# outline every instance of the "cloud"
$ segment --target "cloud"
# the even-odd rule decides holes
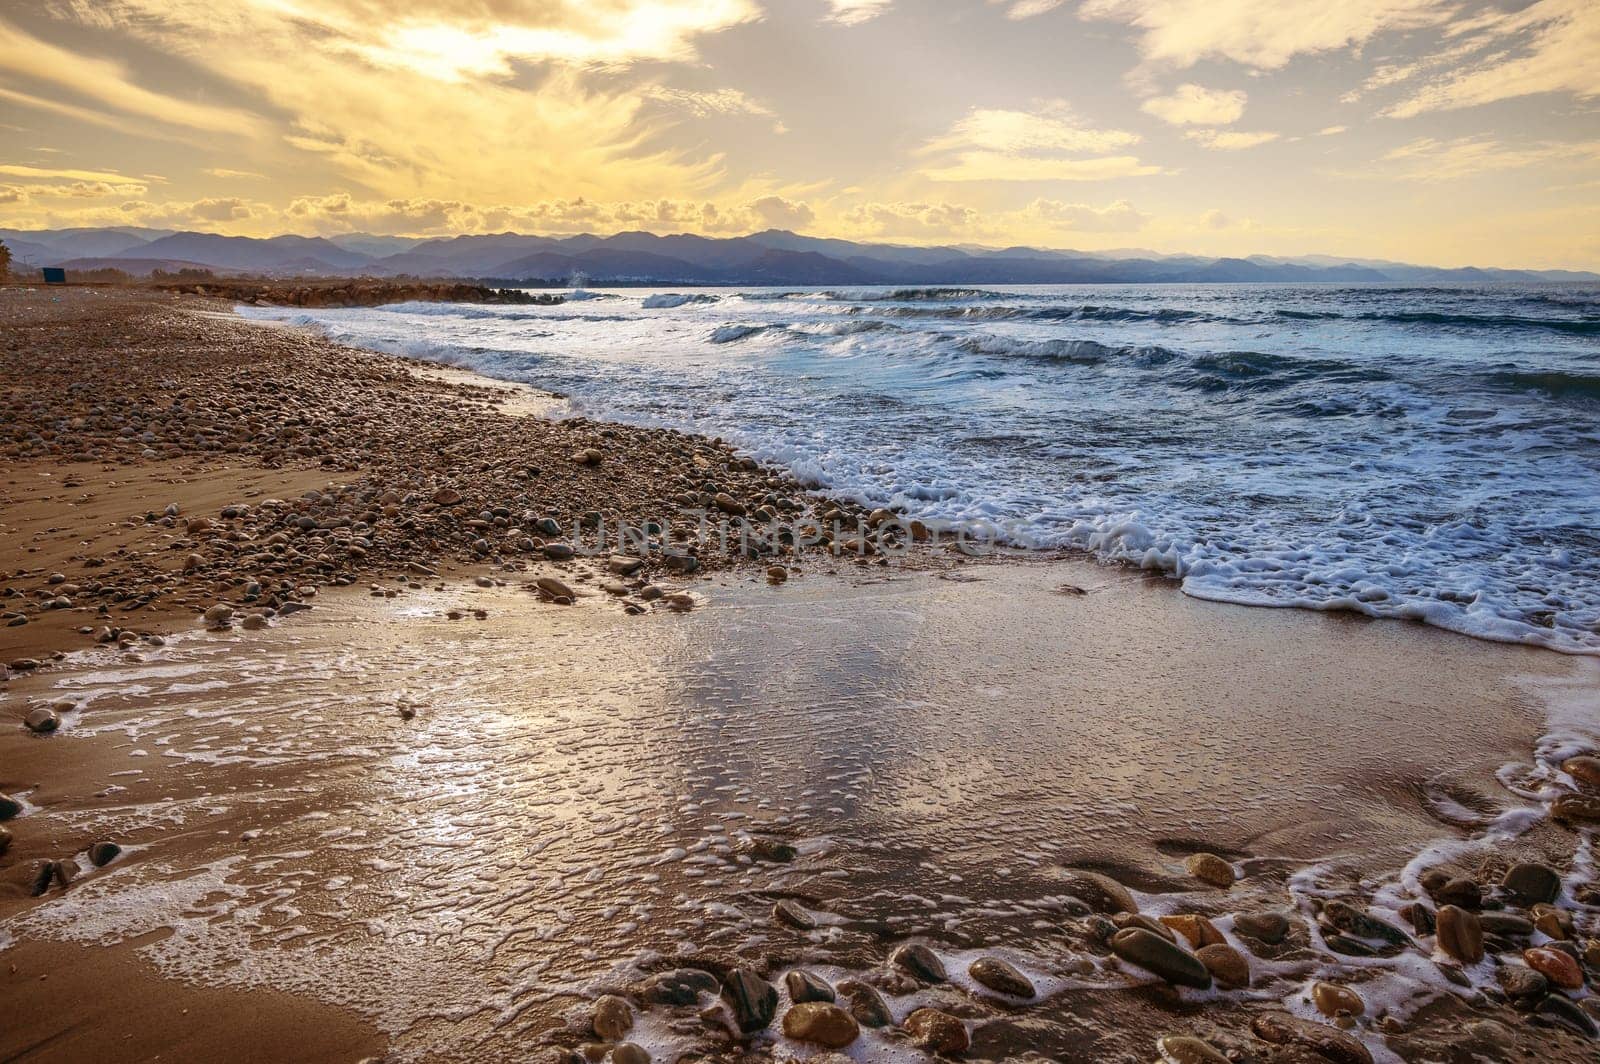
[[[1148,63],[1185,69],[1205,59],[1227,59],[1257,69],[1279,69],[1297,55],[1335,50],[1363,43],[1382,32],[1440,24],[1453,9],[1447,0],[1342,0],[1336,4],[1323,0],[1087,0],[1079,9],[1080,18],[1122,23],[1139,30],[1138,48]]]
[[[1252,148],[1278,139],[1280,135],[1276,132],[1260,131],[1253,132],[1239,131],[1226,131],[1210,129],[1192,129],[1184,132],[1187,139],[1194,141],[1209,149],[1231,151]]]
[[[1043,14],[1055,9],[1063,4],[1066,0],[988,0],[992,4],[1004,4],[1007,8],[1005,13],[1007,18],[1013,20],[1023,20]]]
[[[129,81],[123,68],[115,62],[89,57],[57,47],[0,20],[0,72],[35,82],[52,83],[61,90],[87,98],[113,110],[153,119],[159,122],[214,133],[248,134],[257,127],[254,117],[235,110],[187,101],[149,91]]]
[[[239,170],[226,168],[206,168],[201,171],[206,175],[222,179],[265,179],[265,175],[252,171]]]
[[[845,25],[856,25],[870,20],[885,12],[892,6],[893,0],[827,0],[829,11],[825,20]]]
[[[1079,121],[1063,101],[1039,101],[1034,110],[975,109],[952,125],[950,131],[927,142],[918,152],[931,160],[920,175],[934,181],[1082,181],[1160,173],[1161,168],[1143,165],[1135,156],[1103,154],[1139,142],[1137,133],[1092,128]]]
[[[1343,125],[1332,125],[1323,128],[1317,132],[1319,136],[1328,136],[1340,134],[1347,132],[1348,127]]]
[[[1537,165],[1545,167],[1576,163],[1591,164],[1600,160],[1600,141],[1565,143],[1542,142],[1522,147],[1511,147],[1488,137],[1464,137],[1447,140],[1423,137],[1391,150],[1382,157],[1383,161],[1396,164],[1400,176],[1419,181],[1448,181],[1483,173],[1519,169]]]
[[[1242,116],[1248,98],[1242,90],[1211,90],[1195,84],[1182,84],[1172,94],[1147,100],[1140,106],[1143,111],[1174,125],[1226,125],[1235,122]]]
[[[1534,94],[1568,92],[1585,99],[1600,96],[1600,6],[1592,0],[1542,0],[1515,12],[1492,11],[1452,29],[1452,36],[1466,36],[1465,42],[1443,60],[1455,67],[1384,112],[1390,117],[1407,118],[1431,111],[1458,109]]]
[[[872,202],[855,205],[843,213],[843,220],[853,228],[874,235],[946,235],[972,227],[981,219],[979,212],[967,206],[942,202]]]
[[[757,199],[748,204],[748,209],[770,227],[789,229],[803,229],[815,221],[815,212],[808,204],[789,200],[777,195],[769,195]]]
[[[74,169],[43,168],[24,165],[0,164],[0,174],[21,178],[42,180],[53,179],[65,179],[88,182],[99,182],[113,185],[120,184],[132,185],[141,183],[140,179],[131,178],[114,172]]]
[[[17,186],[0,186],[0,204],[19,204],[28,200],[27,190]]]
[[[1032,201],[1020,214],[1026,220],[1039,225],[1081,232],[1131,232],[1142,228],[1150,221],[1150,216],[1136,209],[1127,200],[1118,200],[1104,207],[1040,198]]]

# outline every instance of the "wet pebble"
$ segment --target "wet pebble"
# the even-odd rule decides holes
[[[814,918],[802,907],[797,903],[789,899],[783,899],[774,904],[773,915],[778,922],[800,930],[814,930],[817,924]]]
[[[1221,857],[1207,852],[1192,854],[1185,862],[1185,868],[1191,876],[1209,885],[1222,889],[1230,888],[1236,882],[1236,875],[1231,865]]]
[[[1019,998],[1032,999],[1037,993],[1031,981],[1013,965],[999,958],[982,957],[969,964],[968,974],[978,983],[997,993]]]
[[[1268,944],[1277,944],[1282,942],[1287,935],[1290,927],[1289,917],[1279,912],[1266,911],[1262,912],[1239,914],[1234,921],[1234,930],[1246,936]]]
[[[1248,959],[1239,951],[1223,942],[1200,947],[1195,954],[1216,981],[1227,988],[1241,988],[1249,986],[1251,979]]]
[[[649,1064],[651,1056],[645,1049],[634,1043],[622,1043],[614,1048],[611,1052],[611,1061],[615,1064]]]
[[[739,1030],[746,1034],[752,1034],[769,1026],[775,1014],[778,1001],[778,994],[776,988],[756,974],[740,967],[730,970],[723,988],[723,997],[730,1007]]]
[[[104,867],[121,854],[122,849],[118,844],[108,841],[100,841],[92,844],[88,851],[89,860],[96,867]]]
[[[1157,1049],[1164,1064],[1231,1064],[1228,1058],[1209,1043],[1199,1038],[1191,1036],[1167,1036],[1158,1040]]]
[[[607,1042],[619,1042],[632,1029],[634,1021],[632,1009],[626,1000],[614,995],[606,995],[596,1001],[591,1025],[596,1035]]]
[[[846,980],[839,983],[836,989],[837,996],[855,1019],[863,1026],[879,1028],[893,1024],[893,1016],[886,1002],[876,988],[860,980]]]
[[[890,961],[892,966],[924,982],[935,983],[944,983],[948,978],[946,968],[938,956],[928,947],[919,943],[908,943],[899,947],[891,954]]]
[[[1580,965],[1573,957],[1559,949],[1548,946],[1538,946],[1523,951],[1523,959],[1527,966],[1545,977],[1552,985],[1565,989],[1577,990],[1583,986],[1584,978]]]
[[[809,1002],[834,1002],[836,997],[834,989],[822,978],[808,971],[796,968],[785,975],[785,985],[791,1001],[797,1004]]]
[[[858,1023],[849,1013],[833,1004],[814,1001],[807,1001],[793,1006],[784,1015],[782,1026],[785,1036],[831,1049],[840,1049],[855,1041],[860,1032]]]
[[[970,1045],[970,1037],[963,1022],[951,1014],[932,1008],[920,1008],[915,1010],[906,1018],[903,1027],[915,1045],[931,1052],[947,1055],[957,1055],[966,1051]]]
[[[1543,902],[1554,902],[1559,895],[1561,887],[1561,879],[1556,871],[1543,864],[1524,862],[1512,865],[1503,876],[1501,883],[1502,888],[1518,900],[1527,905]]]
[[[1256,1017],[1251,1024],[1252,1030],[1264,1041],[1277,1045],[1303,1047],[1336,1064],[1373,1064],[1372,1054],[1357,1040],[1334,1029],[1318,1023],[1297,1018],[1285,1013],[1268,1013]]]
[[[1191,914],[1162,915],[1158,922],[1184,938],[1192,948],[1197,949],[1209,945],[1225,943],[1225,938],[1212,922],[1205,917]]]
[[[1482,960],[1484,955],[1484,945],[1482,925],[1478,915],[1453,905],[1444,905],[1436,915],[1436,939],[1439,949],[1462,964],[1470,965]]]
[[[1068,892],[1081,900],[1096,912],[1105,914],[1138,913],[1138,905],[1127,888],[1109,876],[1089,871],[1072,871],[1066,878],[1065,888]]]
[[[60,717],[54,710],[44,707],[29,711],[24,719],[25,726],[31,731],[38,734],[47,734],[55,731],[60,726]]]
[[[1128,928],[1118,932],[1110,941],[1111,947],[1118,957],[1173,984],[1201,989],[1209,988],[1212,984],[1212,975],[1199,959],[1176,945],[1143,928]]]
[[[1310,994],[1312,1001],[1320,1013],[1330,1018],[1337,1018],[1343,1015],[1354,1017],[1362,1015],[1365,1011],[1365,1001],[1354,991],[1330,982],[1318,981],[1313,984]]]

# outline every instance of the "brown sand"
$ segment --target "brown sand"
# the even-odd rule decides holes
[[[501,429],[503,396],[280,330],[265,331],[124,297],[61,311],[62,321],[154,351],[190,326],[205,333],[198,370],[192,397],[258,395],[206,374],[240,342],[308,391],[320,366],[367,403],[419,417],[433,402],[489,432],[467,458],[428,449],[424,470],[401,472],[400,434],[342,408],[317,452],[290,457],[259,431],[235,453],[164,440],[154,457],[99,437],[100,462],[81,462],[83,441],[13,439],[0,518],[13,584],[35,601],[50,570],[77,584],[113,570],[165,590],[132,615],[181,639],[98,649],[63,617],[98,626],[100,603],[27,613],[29,624],[0,631],[1,656],[79,649],[73,659],[0,686],[4,716],[63,697],[76,706],[51,737],[0,727],[0,789],[30,803],[0,864],[3,1001],[0,1059],[442,1059],[527,1059],[539,1045],[581,1044],[592,996],[673,964],[745,965],[779,981],[791,965],[878,981],[902,1013],[931,1004],[967,1019],[980,1059],[1151,1060],[1156,1036],[1193,1031],[1247,1060],[1303,1064],[1323,1057],[1256,1039],[1249,1024],[1317,977],[1355,986],[1371,1004],[1357,1030],[1367,1045],[1408,1060],[1591,1060],[1593,1042],[1528,1020],[1480,991],[1475,1003],[1343,961],[1306,938],[1324,894],[1374,903],[1402,865],[1436,839],[1467,843],[1504,810],[1538,805],[1504,788],[1541,772],[1530,752],[1547,726],[1536,687],[1589,682],[1586,663],[1399,623],[1199,603],[1146,576],[1066,561],[906,575],[817,560],[776,590],[744,570],[654,580],[694,590],[704,609],[646,618],[626,616],[572,564],[552,566],[533,552],[492,563],[425,505],[372,563],[346,554],[330,569],[290,566],[289,575],[321,584],[316,609],[257,631],[201,632],[186,616],[238,586],[170,567],[194,545],[180,521],[120,523],[179,500],[182,517],[334,480],[498,492],[494,447],[539,447],[550,462],[599,427]],[[1145,911],[1205,913],[1225,928],[1236,913],[1289,908],[1302,924],[1282,947],[1255,946],[1256,990],[1208,999],[1176,994],[1113,962],[1063,897],[1081,869],[1105,871],[1137,891]],[[539,487],[568,511],[630,491],[654,504],[673,467],[717,451],[673,434],[641,434],[605,469],[616,491],[567,463]],[[1551,823],[1436,862],[1491,888],[1513,858],[1572,865],[1573,831]],[[687,1011],[652,1008],[632,1036],[659,1058],[729,1058],[728,1038]],[[1021,1008],[975,994],[964,965],[981,951],[1008,957],[1041,983],[1041,1001]],[[887,974],[886,955],[909,937],[939,950],[959,985],[917,989]],[[29,890],[41,861],[72,859],[96,839],[115,839],[125,855],[35,899]],[[1225,855],[1244,876],[1230,892],[1200,887],[1181,862],[1200,848]],[[518,585],[542,571],[560,572],[583,592],[573,608],[549,605]],[[749,836],[790,838],[801,851],[793,864],[748,861]],[[822,929],[801,933],[771,921],[779,897],[826,917]],[[403,560],[455,564],[455,579],[393,580]],[[43,375],[51,403],[77,403],[63,362]],[[51,335],[53,309],[11,307],[15,319]],[[1587,932],[1599,907],[1575,894],[1563,901]],[[4,401],[27,415],[39,393],[14,387]],[[377,580],[391,598],[329,583]],[[138,384],[127,371],[99,402]]]

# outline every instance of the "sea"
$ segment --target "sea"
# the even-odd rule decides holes
[[[1016,546],[1070,550],[1163,573],[1189,596],[1250,605],[1347,611],[1417,621],[1481,638],[1600,656],[1600,286],[1548,284],[1428,287],[1237,284],[894,288],[574,289],[560,306],[409,304],[360,309],[240,308],[241,315],[314,327],[347,344],[444,363],[566,395],[558,414],[664,426],[721,437],[830,494],[928,519],[988,523]]]

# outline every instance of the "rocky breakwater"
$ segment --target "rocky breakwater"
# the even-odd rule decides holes
[[[519,289],[498,288],[462,282],[440,281],[398,281],[371,279],[358,279],[339,281],[298,281],[227,279],[209,279],[202,282],[193,281],[160,283],[151,286],[159,291],[260,305],[311,307],[363,307],[415,301],[534,305],[556,305],[564,302],[564,297],[554,293],[534,293]]]

